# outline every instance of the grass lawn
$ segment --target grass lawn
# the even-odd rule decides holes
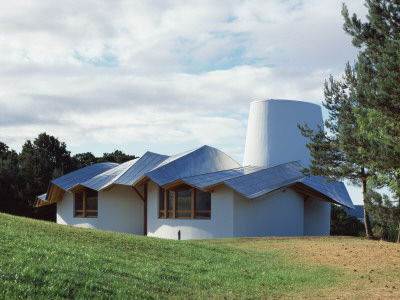
[[[320,287],[318,291],[312,290],[305,291],[300,295],[296,292],[285,295],[293,297],[340,299],[400,299],[400,245],[381,241],[368,240],[364,238],[342,237],[312,237],[290,238],[268,237],[264,238],[229,239],[201,241],[207,243],[229,245],[241,249],[259,250],[259,252],[275,250],[296,264],[301,263],[304,267],[311,266],[331,267],[338,271],[335,284],[324,287]]]
[[[240,298],[258,299],[273,298],[316,298],[325,297],[332,298],[349,295],[363,296],[362,291],[367,285],[370,292],[382,291],[391,296],[399,296],[397,288],[400,273],[396,266],[381,264],[382,260],[400,262],[399,245],[356,239],[324,238],[318,239],[265,238],[255,239],[230,239],[199,241],[175,241],[108,232],[82,229],[7,215],[0,213],[0,299],[26,298],[30,299],[85,298],[155,298]],[[364,252],[386,251],[386,258],[357,266],[357,257],[363,257],[358,248],[368,249]],[[358,256],[347,255],[338,260],[338,256],[351,251]]]

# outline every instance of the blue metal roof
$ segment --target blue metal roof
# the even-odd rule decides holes
[[[140,159],[135,159],[119,165],[114,163],[99,163],[70,173],[52,181],[52,183],[65,190],[71,190],[78,185],[84,186],[98,191],[109,187],[114,184],[127,185],[134,185],[140,180],[145,177],[162,186],[178,181],[185,182],[193,186],[206,190],[221,184],[228,186],[249,199],[254,199],[267,195],[276,190],[297,184],[304,185],[326,196],[335,202],[350,208],[354,207],[343,183],[335,182],[326,182],[325,178],[313,176],[307,177],[300,172],[300,162],[291,162],[267,168],[254,166],[241,167],[238,163],[224,153],[208,145],[170,157],[150,152],[146,152]],[[43,195],[37,197],[43,201],[48,196]]]
[[[83,182],[80,182],[80,185],[90,188],[94,190],[98,191],[102,188],[109,185],[111,183],[118,178],[119,175],[124,173],[126,171],[139,160],[137,157],[136,159],[130,160],[107,171],[97,175]]]
[[[74,186],[91,178],[97,175],[107,171],[119,165],[115,163],[103,162],[105,163],[99,163],[77,170],[62,176],[51,181],[52,183],[65,190],[67,190]]]
[[[305,176],[299,171],[300,167],[299,162],[292,162],[283,164],[268,168],[249,174],[227,180],[225,184],[251,200],[265,195],[276,190],[293,184],[301,180]]]
[[[325,178],[317,176],[312,176],[312,175],[304,178],[301,183],[306,185],[319,192],[325,195],[339,203],[345,206],[350,208],[354,208],[354,206],[343,182],[330,182]]]
[[[182,178],[182,181],[195,186],[199,188],[207,188],[223,183],[227,180],[255,172],[266,169],[263,167],[246,166],[248,167],[243,167],[215,172],[203,174]]]
[[[159,165],[164,161],[169,158],[169,156],[163,155],[158,154],[150,152],[146,152],[137,162],[128,169],[118,178],[112,183],[114,184],[129,185],[133,185],[137,181],[146,173],[150,171],[155,167]]]
[[[364,221],[364,206],[362,205],[354,205],[354,208],[344,208],[345,212],[349,215],[350,215],[354,216],[360,220]]]
[[[225,184],[245,197],[249,199],[255,199],[266,195],[276,190],[291,186],[297,183],[303,184],[321,193],[330,198],[334,201],[348,207],[353,207],[352,202],[343,183],[335,182],[326,182],[325,178],[313,176],[307,177],[300,172],[301,167],[300,162],[296,161],[283,164],[267,168],[261,167],[250,166],[233,169],[210,173],[197,175],[180,179],[181,181],[201,189],[209,189],[216,185]]]
[[[202,146],[202,147],[171,157],[165,160],[145,175],[156,183],[161,186],[181,178],[196,175],[241,167],[238,163],[220,150],[207,146]]]

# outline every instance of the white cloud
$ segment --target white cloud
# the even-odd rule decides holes
[[[243,149],[249,101],[270,98],[297,99],[319,103],[323,96],[323,83],[330,73],[341,74],[346,61],[354,59],[355,51],[350,44],[350,39],[342,30],[341,4],[337,0],[241,1],[72,1],[65,2],[43,1],[37,2],[17,0],[3,4],[0,13],[0,87],[0,140],[18,150],[26,139],[32,139],[44,131],[57,136],[71,146],[131,142],[172,144],[214,144],[229,149]],[[353,0],[349,4],[351,10],[363,11],[362,2]]]

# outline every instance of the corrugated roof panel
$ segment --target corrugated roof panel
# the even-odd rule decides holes
[[[306,177],[300,172],[301,166],[299,162],[291,162],[267,168],[250,166],[199,175],[183,178],[181,179],[187,183],[202,189],[219,184],[225,184],[249,199],[254,199],[268,194],[278,189],[291,186],[296,183],[301,183],[306,185],[317,191],[322,193],[336,202],[348,207],[354,207],[343,183],[335,182],[323,182],[327,180],[317,176]]]
[[[255,172],[266,168],[262,167],[246,166],[248,167],[243,167],[227,170],[220,171],[187,177],[181,179],[188,183],[196,186],[200,188],[204,188],[218,184],[223,182],[226,180]]]
[[[311,176],[309,177],[305,177],[301,183],[306,185],[327,196],[331,198],[337,202],[345,206],[350,208],[354,208],[354,206],[343,182],[330,182],[325,178],[317,176]]]
[[[92,178],[91,178],[86,181],[80,183],[81,185],[92,189],[98,191],[103,187],[114,181],[120,174],[124,172],[128,169],[134,164],[138,161],[138,159],[134,159],[129,161],[128,161],[114,168],[102,173],[97,175]]]
[[[275,190],[295,183],[302,180],[304,176],[299,170],[300,166],[299,162],[292,162],[284,164],[263,169],[256,172],[227,180],[224,183],[241,194],[250,199],[254,199],[269,193]]]
[[[112,183],[116,184],[127,185],[132,185],[146,173],[167,159],[168,159],[168,156],[150,152],[146,152],[140,159],[123,174],[119,178]]]
[[[146,176],[158,184],[162,186],[175,180],[195,175],[241,167],[240,165],[227,155],[219,150],[208,146],[204,146],[167,159],[151,171],[146,174]]]
[[[202,189],[220,184],[225,184],[249,199],[255,199],[281,188],[298,183],[303,184],[325,195],[338,203],[348,207],[354,207],[343,183],[335,182],[326,182],[325,178],[313,176],[306,177],[299,171],[301,167],[299,162],[292,162],[268,168],[264,167],[250,166],[242,167],[226,154],[208,145],[170,157],[150,152],[146,152],[140,159],[135,159],[120,165],[113,163],[99,163],[67,174],[52,181],[53,184],[64,190],[68,190],[79,184],[98,191],[113,184],[132,185],[145,175],[159,185],[162,186],[177,180],[181,180]],[[37,198],[44,201],[47,196],[43,194]]]
[[[107,171],[119,165],[115,163],[103,162],[105,163],[99,163],[77,170],[62,176],[51,181],[52,183],[65,190],[67,190],[74,186],[87,180],[97,175]]]

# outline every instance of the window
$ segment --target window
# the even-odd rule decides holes
[[[186,185],[182,185],[169,190],[159,189],[159,218],[188,219],[211,219],[211,193],[202,191]]]
[[[86,188],[74,194],[74,217],[79,218],[97,218],[98,214],[98,192],[89,188]]]

